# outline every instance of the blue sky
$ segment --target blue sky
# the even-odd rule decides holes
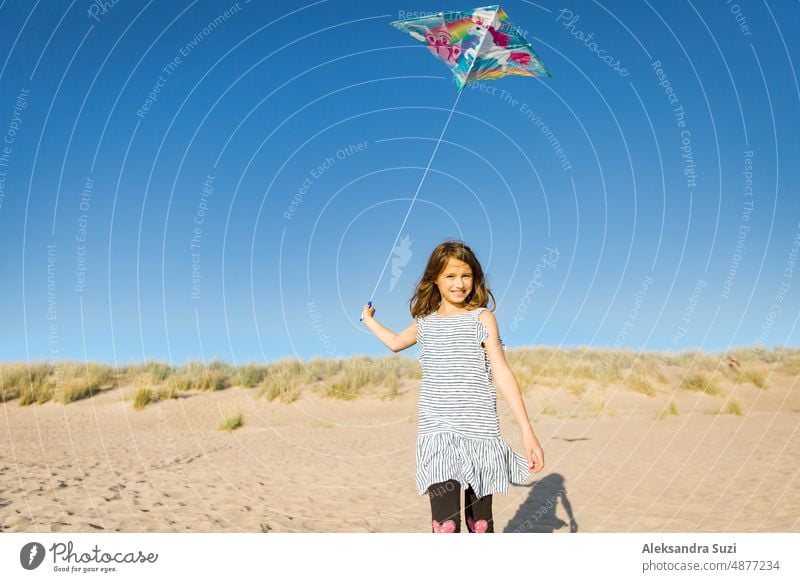
[[[513,23],[524,31],[553,77],[510,77],[465,88],[403,231],[408,242],[377,281],[457,94],[448,70],[422,46],[388,25],[393,20],[428,11],[474,8],[458,4],[340,1],[261,3],[240,2],[56,3],[3,2],[0,6],[0,324],[0,360],[93,360],[113,363],[217,358],[237,363],[292,357],[382,355],[388,351],[357,322],[374,287],[378,321],[398,331],[411,323],[407,301],[432,249],[446,237],[461,237],[477,252],[494,291],[501,334],[508,346],[609,346],[631,349],[721,351],[733,346],[799,346],[800,267],[794,263],[800,247],[798,42],[800,11],[797,2],[582,2],[561,3],[514,1],[503,4]]]

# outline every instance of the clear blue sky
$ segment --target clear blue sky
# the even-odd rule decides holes
[[[388,353],[357,321],[374,287],[457,94],[448,69],[417,42],[388,25],[419,12],[476,7],[440,2],[148,2],[47,2],[8,0],[0,6],[0,360],[66,359],[117,362],[218,358],[237,363],[283,358]],[[407,301],[433,247],[447,237],[461,237],[478,253],[496,297],[501,334],[508,346],[613,346],[632,349],[716,351],[748,344],[799,346],[800,268],[792,258],[800,248],[800,92],[798,85],[800,6],[797,2],[513,2],[502,5],[548,66],[552,78],[510,77],[465,89],[402,234],[411,241],[395,266],[390,263],[374,297],[379,321],[398,331],[411,323]]]

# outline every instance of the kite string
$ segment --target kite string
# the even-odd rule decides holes
[[[450,122],[461,95],[463,89],[459,89],[457,96],[451,108],[445,124],[442,130],[414,195],[393,243],[382,269],[380,275],[370,296],[370,303],[373,298],[385,273],[387,267],[411,212],[433,161]]]

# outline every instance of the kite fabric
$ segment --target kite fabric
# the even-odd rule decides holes
[[[452,11],[392,22],[391,25],[427,45],[428,49],[451,69],[459,91],[472,82],[489,79],[495,79],[508,75],[539,76],[550,74],[521,31],[512,24],[504,10],[496,5],[461,12]]]
[[[454,113],[463,89],[467,84],[481,80],[496,79],[507,75],[538,76],[551,76],[520,30],[513,26],[504,10],[496,5],[460,12],[452,11],[392,22],[392,26],[410,35],[417,40],[426,44],[429,50],[448,65],[453,73],[458,92],[402,223],[368,302],[370,307],[397,244]]]

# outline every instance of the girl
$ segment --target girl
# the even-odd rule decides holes
[[[397,335],[373,319],[375,308],[365,304],[362,313],[364,324],[394,353],[419,343],[423,376],[419,394],[416,483],[420,494],[428,493],[432,511],[432,531],[436,533],[461,532],[460,492],[463,487],[466,523],[470,532],[493,533],[492,493],[507,493],[508,483],[523,484],[533,472],[540,472],[544,465],[543,451],[533,431],[515,378],[505,359],[495,316],[486,307],[494,298],[484,279],[483,271],[472,250],[460,241],[449,240],[436,247],[410,301],[411,316],[415,318],[411,326]],[[503,394],[522,432],[526,458],[514,452],[500,435],[493,382]]]

